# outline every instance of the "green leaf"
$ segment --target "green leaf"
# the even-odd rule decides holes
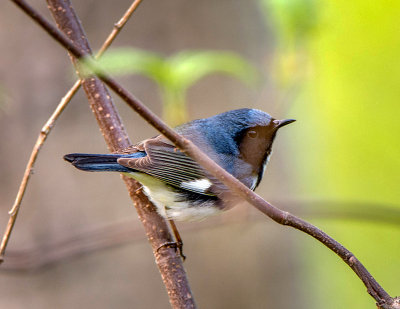
[[[232,52],[224,51],[187,51],[181,52],[169,58],[164,58],[158,54],[142,50],[129,48],[122,48],[109,50],[99,61],[101,68],[112,74],[139,74],[144,75],[154,80],[162,87],[183,91],[208,74],[217,73],[223,73],[237,78],[248,85],[254,85],[258,78],[258,74],[255,68],[240,56]]]
[[[164,59],[157,53],[130,48],[120,48],[116,49],[112,49],[102,56],[99,63],[102,69],[113,75],[134,74],[140,74],[162,83],[164,79],[166,68]]]
[[[260,75],[254,67],[242,57],[235,53],[227,51],[183,51],[172,57],[168,60],[169,66],[173,72],[170,77],[173,87],[178,88],[185,89],[189,87],[199,80],[207,75],[215,73],[221,73],[229,75],[239,79],[241,81],[250,86],[254,86]]]

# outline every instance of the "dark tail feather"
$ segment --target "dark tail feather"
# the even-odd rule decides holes
[[[131,155],[113,154],[92,154],[76,153],[68,154],[63,157],[66,161],[70,162],[72,165],[81,170],[88,171],[107,171],[124,172],[128,172],[132,171],[132,170],[117,163],[117,159],[123,157],[129,156]]]

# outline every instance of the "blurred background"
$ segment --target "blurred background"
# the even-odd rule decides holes
[[[392,296],[400,295],[400,105],[400,51],[400,1],[261,0],[241,1],[187,1],[183,0],[153,1],[144,0],[110,49],[111,68],[120,59],[125,70],[115,72],[119,81],[152,109],[171,123],[210,116],[227,110],[244,107],[259,108],[278,118],[294,118],[298,121],[279,132],[266,175],[257,192],[277,206],[302,217],[318,226],[352,251]],[[0,273],[0,308],[169,308],[168,299],[148,244],[125,187],[118,174],[82,173],[61,160],[64,154],[74,152],[100,153],[108,151],[81,90],[61,116],[39,156]],[[245,203],[220,216],[197,223],[177,223],[184,241],[185,265],[199,308],[375,308],[374,302],[359,279],[336,255],[303,233],[277,225]],[[0,4],[0,192],[0,227],[3,231],[29,156],[40,130],[74,80],[73,70],[65,51],[11,3],[3,0]],[[131,1],[73,1],[93,49],[98,49]],[[132,141],[140,141],[157,133],[114,95],[116,104]],[[45,1],[29,1],[50,19]]]

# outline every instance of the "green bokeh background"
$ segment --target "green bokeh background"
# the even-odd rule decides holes
[[[400,110],[399,106],[400,90],[398,83],[400,79],[400,29],[398,19],[400,15],[400,1],[310,1],[270,1],[274,9],[277,34],[281,41],[278,52],[283,64],[295,55],[290,66],[281,65],[283,84],[300,83],[292,77],[301,74],[301,89],[290,110],[299,120],[292,145],[296,158],[293,164],[297,177],[298,195],[310,199],[355,202],[353,210],[361,214],[371,207],[378,213],[386,210],[379,206],[396,207],[400,206]],[[313,221],[320,227],[351,250],[393,297],[400,291],[400,226],[387,223],[334,220]],[[303,260],[306,265],[304,275],[309,279],[304,286],[305,302],[312,308],[374,308],[373,302],[356,276],[336,257],[329,251],[306,239]],[[335,209],[340,213],[344,208]],[[299,22],[305,18],[309,22]],[[328,207],[321,203],[320,208]]]

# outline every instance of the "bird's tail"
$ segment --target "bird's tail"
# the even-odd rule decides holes
[[[69,162],[78,169],[86,171],[105,171],[124,172],[128,172],[132,171],[132,170],[117,163],[118,158],[125,157],[130,157],[133,155],[113,154],[95,154],[75,153],[72,154],[68,154],[64,156],[64,160]],[[137,157],[144,156],[139,152]]]

